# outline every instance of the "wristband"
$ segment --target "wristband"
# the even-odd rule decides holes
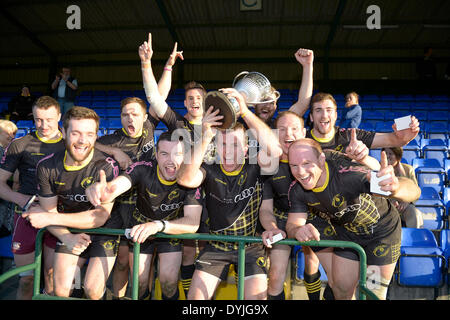
[[[164,70],[167,71],[172,71],[172,68],[170,67],[164,67]]]
[[[141,65],[142,69],[146,69],[151,67],[151,66],[150,62],[141,62]]]
[[[164,222],[164,220],[155,220],[154,222],[157,224],[158,228],[158,232],[162,232],[164,231],[166,226]]]
[[[244,118],[247,114],[247,112],[243,112],[245,113],[241,114],[241,118]]]

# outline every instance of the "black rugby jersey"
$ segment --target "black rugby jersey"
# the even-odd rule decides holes
[[[205,173],[205,178],[202,185],[204,189],[206,206],[209,215],[210,225],[210,233],[218,235],[255,236],[262,196],[264,182],[267,177],[260,174],[260,166],[251,164],[246,161],[239,169],[233,172],[225,172],[220,164],[203,164],[201,168]],[[211,245],[224,251],[237,250],[239,246],[235,243],[231,243],[218,241],[210,241]]]
[[[342,152],[345,152],[345,148],[350,144],[351,136],[351,129],[341,128],[335,126],[335,135],[329,140],[324,139],[316,137],[313,132],[313,129],[308,130],[306,134],[306,138],[310,138],[315,140],[321,145],[322,149],[330,149]],[[372,145],[376,132],[372,131],[368,131],[360,129],[356,129],[357,140],[360,140],[370,149]]]
[[[287,216],[289,211],[289,204],[288,195],[289,189],[291,185],[295,179],[292,174],[287,160],[280,160],[278,169],[277,173],[267,178],[264,184],[263,200],[273,199],[273,212],[276,217],[283,220],[287,220]]]
[[[131,184],[137,187],[137,204],[138,212],[134,211],[133,216],[138,223],[144,223],[150,220],[172,220],[183,216],[183,205],[202,205],[201,192],[200,188],[191,189],[180,186],[174,181],[166,181],[159,173],[157,163],[154,159],[153,161],[140,161],[132,164],[122,175],[130,180]]]
[[[310,212],[324,219],[329,220],[330,224],[335,224],[343,226],[348,230],[356,234],[371,234],[373,228],[381,224],[383,217],[387,215],[393,208],[385,197],[373,196],[370,193],[370,183],[367,178],[367,174],[370,170],[366,167],[355,163],[341,153],[333,151],[325,151],[326,159],[326,166],[327,178],[324,186],[311,190],[304,190],[299,182],[293,183],[289,192],[290,212],[301,212],[306,213]]]
[[[91,160],[85,166],[81,167],[69,166],[65,165],[66,151],[62,151],[48,156],[40,161],[37,168],[37,175],[39,183],[39,196],[46,197],[58,196],[58,212],[73,213],[89,210],[94,208],[87,198],[85,193],[85,189],[92,184],[100,180],[99,171],[104,169],[107,181],[111,180],[119,174],[119,167],[117,162],[112,158],[94,148],[90,156]]]
[[[59,139],[46,141],[42,141],[36,131],[26,135],[26,136],[13,140],[6,149],[0,161],[0,168],[10,172],[14,173],[16,169],[19,171],[19,188],[18,192],[30,195],[37,194],[36,166],[40,160],[49,155],[66,149],[61,135]]]
[[[139,137],[132,138],[127,134],[125,128],[117,129],[114,133],[102,136],[97,141],[105,145],[118,148],[127,154],[133,162],[135,162],[141,159],[151,160],[155,156],[154,145],[154,131],[159,121],[149,115],[143,126],[142,133]]]

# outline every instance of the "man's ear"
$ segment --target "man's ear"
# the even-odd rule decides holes
[[[66,138],[66,132],[64,126],[61,131],[63,139],[65,140]]]
[[[325,168],[325,164],[326,158],[324,153],[322,152],[319,156],[318,161],[319,159],[319,166],[323,169]]]

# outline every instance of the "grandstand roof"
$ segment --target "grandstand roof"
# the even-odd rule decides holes
[[[407,1],[389,0],[312,0],[304,1],[296,0],[154,0],[78,0],[74,2],[55,0],[3,0],[0,11],[3,17],[0,21],[1,57],[80,54],[136,52],[138,46],[146,37],[146,32],[151,31],[157,39],[154,49],[166,51],[172,50],[173,42],[178,41],[181,49],[192,51],[205,52],[221,50],[237,50],[236,59],[240,52],[269,49],[293,51],[299,47],[299,42],[303,47],[325,50],[332,48],[346,50],[343,55],[351,55],[351,50],[360,48],[395,49],[422,49],[426,46],[449,49],[450,45],[449,21],[450,1],[434,0],[411,0]],[[367,33],[366,22],[370,15],[365,12],[372,3],[380,7],[382,29]],[[81,10],[81,30],[69,30],[65,25],[70,14],[65,13],[70,4],[77,4]],[[261,1],[262,9],[254,11],[240,11],[240,4],[250,4]]]

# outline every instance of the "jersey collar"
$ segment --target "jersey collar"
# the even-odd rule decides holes
[[[333,128],[333,135],[329,138],[320,138],[316,137],[314,133],[314,129],[311,129],[311,135],[313,138],[315,140],[320,143],[325,143],[331,141],[334,137],[336,133],[336,130],[334,126]]]
[[[94,147],[86,160],[85,164],[84,164],[81,166],[72,166],[66,165],[67,150],[66,149],[64,157],[63,161],[64,167],[66,171],[76,171],[80,170],[89,164],[93,157],[94,153]]]
[[[221,163],[220,162],[220,167],[223,173],[228,176],[236,176],[241,172],[243,167],[245,163],[242,163],[241,167],[238,169],[234,171],[229,172],[224,169]]]
[[[325,162],[326,178],[326,180],[323,186],[312,189],[313,192],[320,192],[324,191],[327,187],[329,182],[329,170],[327,162]]]
[[[139,133],[139,134],[134,137],[129,136],[129,135],[125,129],[123,127],[122,129],[123,133],[127,136],[133,138],[138,138],[142,136],[143,130],[142,128]]]
[[[38,131],[35,131],[36,136],[38,139],[40,141],[44,143],[57,143],[62,140],[62,134],[58,129],[59,135],[60,136],[56,139],[44,140],[39,136]]]
[[[167,186],[174,185],[176,182],[176,180],[172,181],[165,180],[160,174],[159,166],[157,164],[157,176],[159,181],[164,185],[169,185]]]

